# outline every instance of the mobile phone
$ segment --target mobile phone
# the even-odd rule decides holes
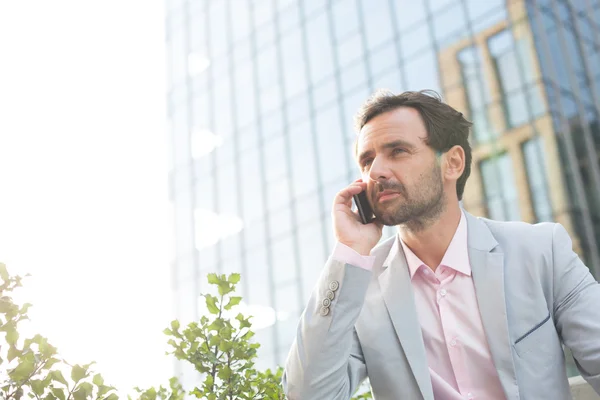
[[[363,191],[358,194],[353,196],[354,201],[356,205],[359,215],[363,224],[367,224],[373,221],[374,217],[372,208],[367,198],[366,191]]]

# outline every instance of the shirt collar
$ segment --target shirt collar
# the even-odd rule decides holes
[[[440,264],[471,277],[471,269],[468,256],[467,227],[466,217],[461,209],[461,216],[459,224],[442,260]],[[424,264],[404,242],[398,236],[401,245],[403,249],[412,279],[414,275]]]

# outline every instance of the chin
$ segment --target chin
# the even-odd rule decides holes
[[[379,221],[381,221],[383,225],[388,226],[396,226],[402,223],[403,222],[397,222],[397,218],[394,214],[386,213],[376,213],[375,215]]]

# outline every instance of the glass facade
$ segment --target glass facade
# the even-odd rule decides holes
[[[360,175],[352,156],[354,113],[367,96],[379,87],[395,91],[432,89],[474,121],[474,165],[462,204],[475,215],[530,221],[559,221],[571,232],[578,250],[589,264],[597,260],[600,231],[600,172],[597,155],[600,74],[595,66],[600,65],[600,2],[551,1],[497,0],[431,0],[401,3],[390,0],[341,0],[319,1],[279,0],[167,0],[167,30],[170,181],[175,238],[173,249],[172,284],[177,319],[193,321],[203,312],[199,294],[206,291],[206,273],[242,273],[241,291],[246,307],[253,313],[257,340],[262,343],[258,368],[282,365],[293,339],[299,314],[334,244],[329,210],[334,194]],[[196,376],[179,362],[176,367],[184,383],[194,384]],[[395,234],[393,229],[386,227],[384,237]]]

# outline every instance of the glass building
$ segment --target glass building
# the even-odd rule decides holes
[[[335,193],[360,175],[352,157],[353,116],[361,103],[378,87],[395,91],[436,89],[446,101],[473,120],[473,171],[466,188],[463,206],[474,214],[502,220],[559,221],[573,236],[576,249],[597,275],[600,267],[600,167],[597,148],[600,144],[600,0],[423,0],[419,1],[365,0],[167,0],[168,108],[169,122],[170,184],[175,236],[172,269],[172,287],[177,317],[183,321],[196,320],[203,311],[199,294],[207,291],[206,273],[242,272],[241,292],[261,344],[259,368],[283,364],[295,332],[298,317],[334,244],[329,210]],[[183,365],[176,364],[185,384],[195,385],[197,377]],[[386,227],[384,236],[394,235],[394,230]]]

